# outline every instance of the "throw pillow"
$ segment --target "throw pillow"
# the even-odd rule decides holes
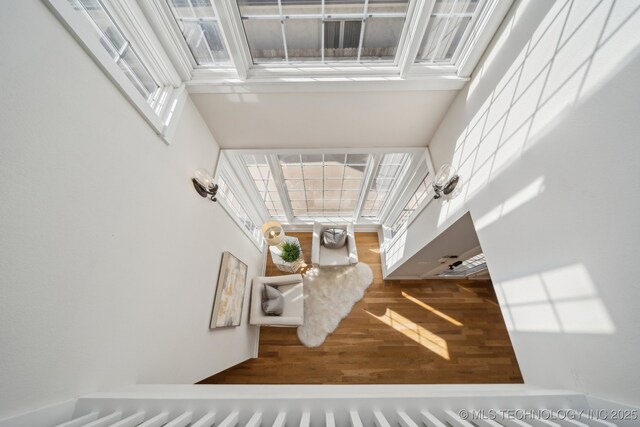
[[[270,285],[264,284],[262,296],[262,309],[265,315],[272,316],[282,316],[284,309],[284,297],[281,291]]]
[[[347,234],[346,230],[337,228],[333,228],[324,230],[322,236],[322,243],[324,247],[331,249],[338,249],[346,246]]]

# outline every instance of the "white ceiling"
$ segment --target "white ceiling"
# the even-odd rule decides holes
[[[326,92],[284,93],[194,93],[190,95],[219,145],[227,149],[256,148],[268,149],[281,148],[421,147],[427,145],[457,92],[453,90],[418,91]]]

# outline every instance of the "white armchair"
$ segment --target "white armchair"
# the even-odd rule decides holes
[[[257,277],[253,279],[252,284],[250,307],[250,325],[275,326],[301,326],[304,322],[304,306],[303,279],[300,274],[294,274],[290,275],[266,277]],[[278,288],[284,294],[284,313],[280,316],[269,316],[264,313],[262,309],[262,293],[264,284],[268,284]]]
[[[340,223],[322,224],[314,221],[313,239],[312,242],[312,264],[316,266],[344,266],[353,265],[358,263],[358,258],[354,233],[354,225],[347,223],[338,224]],[[344,247],[337,249],[326,248],[321,244],[323,231],[332,228],[337,228],[347,230],[347,241]]]

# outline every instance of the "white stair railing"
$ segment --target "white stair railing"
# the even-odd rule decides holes
[[[599,427],[632,426],[637,419],[628,423],[596,418],[585,394],[562,391],[521,389],[515,388],[502,391],[496,389],[420,388],[408,389],[407,393],[390,393],[370,392],[367,396],[367,388],[343,389],[338,388],[325,392],[320,389],[308,389],[260,387],[230,388],[200,386],[177,388],[158,385],[159,389],[143,388],[121,393],[101,393],[81,398],[76,401],[69,419],[55,422],[32,423],[33,427],[291,427],[321,426],[326,427]],[[0,427],[24,424],[0,421]],[[301,394],[299,390],[307,390],[307,394]]]

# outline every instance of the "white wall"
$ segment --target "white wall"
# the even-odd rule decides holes
[[[247,326],[247,300],[242,327],[211,331],[208,327],[222,252],[227,249],[249,264],[249,277],[258,274],[261,255],[221,207],[196,195],[189,178],[195,168],[214,168],[219,148],[192,102],[188,101],[173,145],[166,146],[42,3],[34,0],[7,4],[0,15],[0,46],[5,54],[0,71],[2,85],[0,108],[0,338],[0,418],[88,392],[134,383],[192,383],[252,356],[258,330]]]
[[[517,1],[466,89],[460,92],[429,145],[435,167],[451,161],[465,180],[462,195],[448,203],[431,203],[412,225],[406,237],[403,260],[408,258],[464,213],[470,210],[483,248],[525,381],[540,386],[574,389],[621,402],[640,404],[640,372],[636,367],[640,346],[640,312],[636,309],[640,296],[636,269],[640,232],[638,221],[640,182],[638,173],[640,118],[640,14],[638,1]]]
[[[301,89],[290,93],[236,93],[226,94],[204,93],[191,95],[204,119],[222,148],[236,149],[249,148],[265,149],[278,148],[413,147],[423,147],[432,136],[455,96],[456,91],[447,90],[397,91],[379,91],[357,92],[347,90],[331,92],[305,92]],[[296,83],[291,83],[290,88],[297,88]],[[239,124],[236,117],[243,118]]]

